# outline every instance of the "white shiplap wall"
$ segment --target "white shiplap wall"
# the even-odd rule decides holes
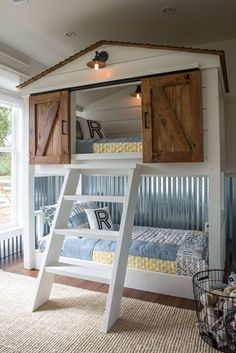
[[[89,102],[89,95],[92,93],[88,91],[84,92],[79,91],[76,98],[77,106],[79,105],[81,109],[77,114],[83,118],[88,119],[101,121],[107,138],[125,137],[134,136],[141,136],[141,101],[130,95],[136,90],[136,85],[133,84],[129,85],[96,90],[98,91],[97,100],[93,90],[92,92],[93,100]]]

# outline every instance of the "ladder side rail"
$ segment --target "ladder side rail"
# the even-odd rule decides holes
[[[141,177],[140,172],[140,168],[136,167],[135,169],[130,169],[129,174],[126,195],[126,199],[124,204],[123,209],[120,227],[120,235],[117,244],[113,266],[112,273],[111,281],[109,289],[105,312],[102,327],[102,332],[108,332],[109,330],[117,320],[119,318],[121,301],[123,294],[123,290],[127,266],[129,253],[129,249],[131,244],[132,238],[132,229],[134,220],[136,205],[137,195]]]
[[[63,198],[64,194],[75,194],[76,192],[80,174],[79,174],[78,170],[68,170],[65,175],[64,181],[58,202],[58,206],[55,214],[50,233],[49,240],[47,246],[45,250],[36,284],[35,293],[33,297],[32,310],[33,312],[35,310],[48,300],[50,295],[55,275],[51,273],[47,273],[45,270],[45,267],[51,264],[58,262],[61,252],[62,244],[63,246],[64,236],[55,236],[54,231],[55,228],[64,228],[68,226],[68,222],[73,202],[64,202]]]

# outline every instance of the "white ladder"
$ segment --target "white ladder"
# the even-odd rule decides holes
[[[138,189],[140,182],[140,170],[139,165],[124,166],[115,164],[108,167],[83,166],[75,164],[68,167],[52,226],[50,238],[42,262],[37,281],[36,289],[33,301],[32,312],[43,304],[48,301],[51,291],[55,275],[61,275],[105,283],[109,283],[109,289],[102,327],[102,331],[107,333],[119,317],[121,301],[122,297],[131,240],[131,236],[136,204]],[[72,233],[75,235],[98,239],[112,240],[117,242],[116,247],[114,263],[108,271],[102,268],[86,265],[77,266],[59,262],[61,250],[65,236]],[[67,229],[68,221],[73,203],[78,200],[84,201],[123,202],[123,209],[119,231],[100,230],[88,229]],[[77,185],[82,174],[89,175],[128,175],[128,180],[126,194],[125,196],[100,196],[76,195]]]

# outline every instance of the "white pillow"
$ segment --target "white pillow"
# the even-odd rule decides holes
[[[85,209],[87,216],[90,228],[93,229],[108,230],[112,230],[114,229],[110,214],[108,207],[103,207],[105,208],[91,209]]]
[[[91,120],[84,119],[80,117],[77,117],[77,122],[78,120],[82,133],[83,139],[104,138],[105,136],[104,131],[101,124],[101,121]]]

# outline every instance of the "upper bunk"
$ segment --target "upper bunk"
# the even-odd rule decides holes
[[[182,175],[209,174],[212,166],[217,164],[222,170],[224,165],[223,99],[224,93],[228,91],[228,85],[224,54],[220,51],[115,42],[101,41],[69,58],[20,85],[21,92],[29,109],[29,128],[30,134],[29,155],[31,165],[53,165],[73,163],[128,163],[133,162],[145,164],[145,168],[158,170],[159,172]],[[87,63],[94,55],[95,50],[108,52],[107,67],[97,71],[88,68]],[[141,100],[131,95],[139,85],[141,89]],[[86,129],[90,130],[88,135]]]

